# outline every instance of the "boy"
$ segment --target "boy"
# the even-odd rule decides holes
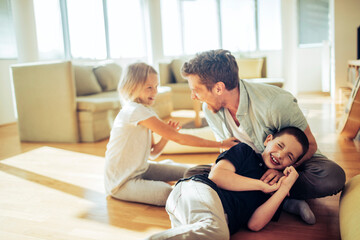
[[[246,144],[241,143],[220,154],[208,175],[197,175],[179,181],[168,198],[166,207],[173,228],[154,235],[148,239],[229,239],[231,235],[244,226],[254,231],[259,231],[270,221],[295,182],[299,174],[292,165],[308,151],[309,143],[307,137],[300,129],[293,127],[288,127],[272,135],[268,135],[264,141],[265,149],[263,153],[259,154]],[[267,169],[284,169],[284,175],[275,185],[270,185],[259,180]],[[272,195],[268,194],[274,192]]]

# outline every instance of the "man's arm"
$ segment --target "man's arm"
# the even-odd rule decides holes
[[[297,172],[294,167],[290,166],[283,171],[285,176],[281,178],[279,182],[280,186],[278,190],[263,204],[257,208],[253,214],[248,222],[248,228],[253,231],[259,231],[265,226],[267,225],[272,218],[277,210],[284,199],[288,194],[291,188],[299,176]]]
[[[236,174],[236,170],[233,164],[229,160],[223,159],[213,166],[209,174],[209,179],[213,181],[217,186],[223,189],[233,191],[250,191],[259,190],[268,193],[276,191],[279,188],[280,184],[275,184],[271,186],[258,179],[254,179]]]
[[[304,132],[308,139],[309,143],[309,147],[308,151],[304,156],[303,158],[298,161],[294,164],[294,167],[300,166],[303,162],[311,158],[313,155],[317,150],[317,144],[316,140],[311,131],[309,125],[308,125]]]

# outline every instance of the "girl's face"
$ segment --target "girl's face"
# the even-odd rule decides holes
[[[157,95],[158,90],[157,90],[159,83],[157,74],[149,74],[144,86],[143,87],[138,98],[142,104],[146,105],[151,106],[154,104],[156,95]]]

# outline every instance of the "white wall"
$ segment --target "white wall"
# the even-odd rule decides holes
[[[10,77],[10,68],[9,70],[10,65],[16,63],[16,60],[0,60],[0,125],[16,122],[17,120],[15,116],[15,109],[14,102],[12,94],[12,85]]]
[[[310,47],[306,48],[298,48],[297,53],[297,88],[299,93],[304,92],[318,92],[322,91],[322,71],[321,73],[322,65],[322,47]]]
[[[337,99],[338,97],[338,88],[343,86],[347,86],[346,82],[347,76],[347,64],[348,60],[355,60],[357,57],[357,29],[360,25],[360,0],[334,0],[334,22],[335,34],[334,38],[335,50],[335,91]]]
[[[19,62],[38,61],[38,52],[36,34],[35,22],[33,6],[33,0],[11,0],[11,6],[14,25],[14,31],[15,33],[18,56],[18,60],[0,60],[0,125],[17,121],[15,111],[15,102],[12,92],[12,80],[10,76],[10,65]]]

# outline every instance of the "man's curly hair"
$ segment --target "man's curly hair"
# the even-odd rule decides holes
[[[210,91],[217,82],[223,82],[225,85],[227,90],[231,90],[238,86],[239,83],[238,68],[235,58],[228,50],[218,49],[204,52],[196,54],[195,58],[194,58],[189,61],[184,63],[181,70],[181,74],[186,78],[190,75],[197,75],[200,77],[201,83],[205,85],[209,91]]]

